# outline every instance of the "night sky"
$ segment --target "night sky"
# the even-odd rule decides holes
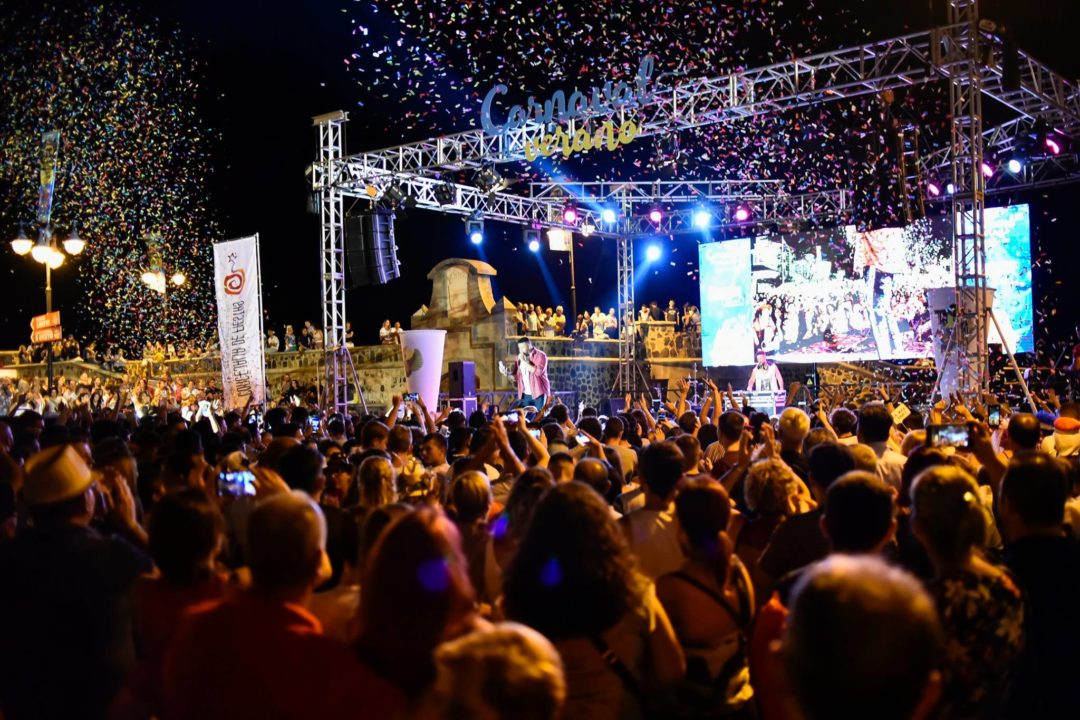
[[[261,234],[267,328],[320,320],[318,218],[306,212],[307,185],[303,170],[314,158],[317,140],[310,116],[338,109],[350,111],[346,151],[354,153],[440,133],[407,131],[394,121],[402,106],[391,98],[359,106],[358,75],[343,62],[359,49],[349,20],[359,10],[353,0],[191,0],[161,4],[115,0],[152,25],[176,32],[185,42],[202,85],[199,113],[217,133],[212,150],[213,170],[205,189],[226,239],[256,232]],[[489,223],[482,253],[467,242],[460,218],[415,211],[396,225],[402,276],[384,287],[350,290],[347,311],[361,342],[373,341],[382,319],[400,320],[407,328],[409,315],[430,299],[429,269],[444,257],[483,257],[499,270],[498,285],[513,300],[569,305],[569,276],[565,254],[547,252],[532,256],[522,245],[520,228]],[[1037,323],[1049,323],[1041,337],[1067,330],[1080,311],[1071,300],[1078,185],[1008,198],[1032,204]],[[983,15],[1008,23],[1021,46],[1069,78],[1080,77],[1080,57],[1075,50],[1075,34],[1080,25],[1080,4],[1074,0],[1030,0],[1026,2],[983,2]],[[41,280],[32,266],[5,249],[0,255],[4,306],[0,312],[0,344],[10,348],[23,341],[28,316],[39,311]],[[847,7],[874,40],[929,27],[927,2],[821,1],[815,13],[826,26],[836,7]],[[688,276],[687,262],[697,257],[694,238],[683,238],[669,244],[667,261],[646,277],[639,277],[638,300],[697,300],[697,284]],[[593,239],[577,245],[578,309],[614,305],[614,257],[610,244]],[[70,307],[81,300],[74,282],[61,276],[56,283],[59,307]],[[823,33],[838,40],[818,51],[864,42],[865,35],[845,38],[842,26]],[[439,130],[447,133],[470,128],[471,119]],[[537,263],[544,263],[551,278],[547,280]],[[0,12],[14,1],[0,0]],[[546,89],[523,85],[521,91]],[[376,62],[367,57],[352,62]]]

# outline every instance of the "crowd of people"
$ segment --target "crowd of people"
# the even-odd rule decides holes
[[[518,335],[537,337],[572,337],[578,339],[617,339],[620,335],[620,323],[615,308],[610,308],[605,313],[600,306],[595,306],[592,311],[577,314],[572,323],[561,305],[554,308],[530,303],[519,303],[515,308],[512,317]],[[680,310],[674,300],[669,300],[667,308],[662,310],[656,301],[643,304],[637,318],[627,317],[622,323],[622,329],[633,328],[635,332],[640,332],[642,327],[651,322],[674,322],[678,330],[689,333],[700,332],[700,311],[687,301]]]
[[[618,415],[549,401],[535,416],[500,415],[486,405],[469,415],[396,397],[385,414],[323,416],[304,393],[266,410],[225,411],[211,400],[187,417],[173,387],[140,410],[136,393],[53,412],[7,407],[0,425],[0,706],[4,718],[643,718],[907,718],[1064,717],[1080,706],[1080,613],[1079,404],[1058,403],[1037,416],[957,398],[895,424],[888,398],[822,398],[806,412],[791,406],[775,419],[748,407],[725,410],[712,383],[699,411],[689,408],[686,387],[660,412],[627,396]],[[941,423],[963,433],[968,441],[941,448]]]

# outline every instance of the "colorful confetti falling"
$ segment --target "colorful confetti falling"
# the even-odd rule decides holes
[[[52,227],[62,238],[74,224],[87,243],[77,274],[86,301],[76,308],[85,337],[119,344],[128,351],[139,351],[148,340],[205,341],[212,331],[211,242],[220,235],[209,201],[208,181],[214,137],[197,114],[200,90],[182,40],[174,33],[165,33],[115,7],[90,5],[77,9],[49,6],[0,16],[0,149],[0,212],[5,233],[33,219],[38,186],[38,161],[41,132],[55,128],[62,134]],[[148,265],[146,237],[160,236],[165,273],[183,272],[188,282],[165,297],[148,289],[139,278]]]

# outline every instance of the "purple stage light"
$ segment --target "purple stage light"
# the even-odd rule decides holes
[[[1061,145],[1056,139],[1048,135],[1045,139],[1044,143],[1048,151],[1053,155],[1059,155],[1061,151]]]
[[[650,210],[648,217],[651,222],[658,224],[662,221],[663,217],[663,213],[659,208]]]
[[[750,216],[750,210],[745,206],[739,206],[734,213],[734,219],[738,222],[744,222],[748,220]]]
[[[941,190],[939,186],[934,182],[929,182],[927,186],[927,190],[929,195],[933,197],[937,197],[941,195]]]
[[[562,215],[565,223],[572,224],[576,223],[578,219],[578,214],[576,208],[573,206],[569,205],[564,208]]]
[[[994,173],[994,168],[985,161],[981,163],[981,171],[984,177],[988,179],[992,177]]]

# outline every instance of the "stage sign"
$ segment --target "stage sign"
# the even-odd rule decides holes
[[[265,374],[262,329],[261,285],[259,263],[258,236],[214,244],[215,287],[218,309],[218,324],[222,373],[223,404],[226,409],[243,409],[249,400],[255,405],[261,405],[265,400]]]
[[[40,344],[56,342],[62,339],[62,328],[58,325],[38,330],[34,330],[31,335],[31,342],[34,344]]]
[[[608,81],[602,87],[593,87],[586,93],[575,89],[568,99],[562,90],[556,91],[541,104],[533,96],[529,96],[525,106],[515,105],[509,109],[505,123],[497,124],[492,118],[492,105],[496,96],[506,94],[509,88],[499,83],[488,91],[481,107],[481,123],[485,133],[502,136],[506,146],[509,133],[531,122],[545,126],[545,132],[536,139],[526,139],[523,149],[526,160],[530,162],[559,153],[564,157],[601,148],[612,151],[633,141],[642,131],[642,126],[629,119],[623,119],[618,124],[611,118],[624,110],[642,106],[652,100],[654,92],[650,86],[656,58],[650,55],[641,59],[633,86],[624,81],[614,82]],[[598,121],[590,130],[583,127],[567,128],[562,125],[578,118]]]
[[[30,325],[32,331],[44,330],[50,328],[60,326],[60,311],[53,311],[42,315],[34,316],[31,320]]]

